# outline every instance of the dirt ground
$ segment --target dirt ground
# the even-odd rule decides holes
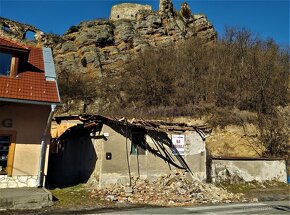
[[[67,188],[50,190],[54,197],[54,206],[48,208],[44,208],[36,210],[27,210],[23,211],[15,210],[11,211],[9,210],[5,211],[1,211],[1,214],[45,214],[76,214],[79,212],[84,213],[84,211],[90,212],[92,210],[99,210],[100,212],[105,211],[111,209],[115,209],[141,207],[158,207],[158,206],[134,204],[128,203],[113,202],[104,200],[97,196],[92,194],[93,190],[89,188],[84,185],[80,185],[76,186]],[[217,185],[226,189],[231,192],[236,193],[243,193],[247,198],[256,199],[255,201],[273,201],[290,200],[290,185],[281,183],[262,184],[254,183],[246,183],[248,184],[230,185]]]
[[[77,214],[81,212],[82,214],[86,211],[88,212],[92,210],[96,210],[97,209],[101,211],[110,209],[142,207],[142,205],[137,205],[125,203],[112,202],[103,200],[99,197],[92,194],[92,190],[85,185],[80,185],[66,188],[49,190],[53,195],[54,201],[54,205],[50,207],[32,210],[12,210],[0,211],[1,215],[10,214],[8,215],[21,214]]]

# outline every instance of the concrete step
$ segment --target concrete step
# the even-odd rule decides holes
[[[35,209],[50,206],[54,205],[53,204],[53,197],[51,193],[47,190],[44,188],[6,188],[4,189],[0,189],[0,209]]]

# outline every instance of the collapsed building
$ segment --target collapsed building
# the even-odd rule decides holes
[[[152,180],[162,174],[166,174],[178,169],[183,170],[201,182],[206,180],[206,157],[205,138],[212,131],[205,125],[194,126],[181,123],[168,123],[163,121],[141,120],[134,119],[130,121],[124,118],[119,119],[97,115],[82,115],[80,116],[70,116],[56,117],[52,129],[52,141],[49,162],[47,182],[48,186],[56,186],[60,187],[85,182],[90,182],[101,186],[115,183],[128,184],[133,176]]]
[[[143,120],[109,117],[98,115],[76,115],[74,116],[56,116],[52,125],[52,137],[46,186],[51,187],[64,187],[81,183],[87,183],[101,187],[111,184],[131,185],[131,178],[139,178],[153,181],[160,176],[173,173],[178,170],[183,172],[195,181],[205,182],[228,183],[234,184],[255,181],[260,182],[273,180],[287,183],[287,177],[285,159],[254,158],[211,156],[205,145],[206,138],[213,132],[207,125],[191,125],[184,123],[171,123],[160,120]]]

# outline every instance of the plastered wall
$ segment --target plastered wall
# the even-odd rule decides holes
[[[144,155],[131,155],[131,131],[128,127],[128,137],[126,141],[126,130],[125,126],[113,125],[104,125],[94,131],[88,129],[86,133],[80,134],[73,132],[60,141],[60,148],[58,152],[50,154],[49,167],[47,181],[49,185],[58,187],[81,183],[88,183],[92,185],[103,186],[107,184],[111,184],[118,183],[125,184],[129,183],[129,168],[131,177],[138,177],[145,178],[152,180],[161,175],[170,173],[177,169],[175,166],[147,150]],[[182,132],[185,137],[185,153],[181,158],[172,154],[171,143],[171,135],[177,133],[147,132],[145,136],[147,144],[153,149],[160,151],[163,156],[171,157],[172,161],[181,167],[180,158],[192,172],[194,177],[198,180],[206,180],[206,162],[205,144],[199,134],[194,131]],[[62,127],[68,123],[64,120],[61,124],[56,126],[53,130],[58,130],[57,126]],[[109,160],[106,156],[107,152],[112,156]],[[69,129],[75,129],[78,131],[77,126]],[[160,144],[156,144],[159,140]]]
[[[50,111],[50,106],[33,105],[27,104],[10,103],[1,105],[0,110],[0,120],[7,119],[12,119],[12,127],[9,128],[1,126],[0,129],[1,132],[12,131],[16,132],[16,144],[13,165],[12,176],[36,176],[38,172],[39,159],[40,153],[40,146],[41,138],[45,129],[46,124]],[[47,148],[46,159],[45,174],[47,169],[48,150]]]
[[[212,178],[213,182],[221,182],[226,181],[230,183],[237,183],[255,181],[261,182],[269,180],[269,181],[273,180],[282,182],[286,183],[287,181],[286,165],[284,160],[212,160]]]
[[[115,130],[122,129],[114,126],[111,127],[104,125],[102,132],[109,135],[106,140],[102,140],[103,157],[100,161],[101,165],[99,169],[100,173],[99,181],[100,185],[115,183],[120,183],[125,184],[129,182],[127,155],[128,152],[129,165],[131,176],[137,176],[143,178],[153,179],[163,174],[168,174],[177,168],[175,167],[164,160],[146,150],[146,155],[130,155],[131,143],[130,137],[127,140],[127,151],[126,148],[126,138],[121,133]],[[185,136],[185,153],[182,158],[192,172],[194,177],[199,180],[206,180],[206,159],[205,146],[204,142],[196,132],[191,131],[183,133]],[[153,135],[149,133],[146,136],[146,141],[149,145],[151,147],[157,150],[161,151],[156,144],[156,139],[159,138],[157,134]],[[173,155],[171,148],[163,144],[166,151],[175,162],[180,165],[177,156]],[[112,155],[111,159],[106,159],[105,155],[109,152]],[[167,134],[168,138],[171,138],[171,133]],[[129,130],[129,136],[131,135]]]

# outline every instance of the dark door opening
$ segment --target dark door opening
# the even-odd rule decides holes
[[[8,161],[9,147],[11,143],[11,137],[7,135],[2,135],[4,136],[0,136],[0,175],[7,175],[7,167]]]

